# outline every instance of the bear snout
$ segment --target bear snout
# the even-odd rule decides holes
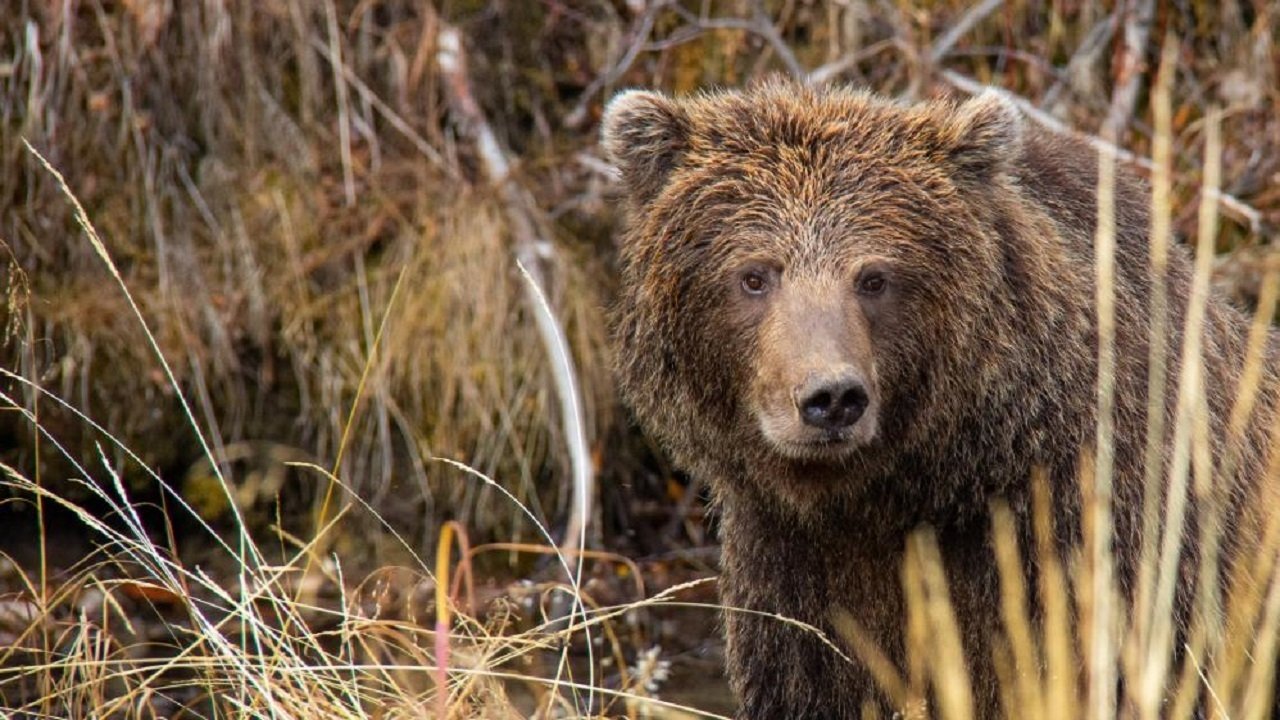
[[[838,363],[821,369],[797,373],[800,382],[786,382],[785,375],[759,386],[754,410],[762,433],[776,451],[788,458],[810,462],[833,461],[852,453],[874,441],[877,435],[877,404],[874,386],[854,365]]]
[[[804,424],[823,430],[837,432],[853,425],[861,418],[869,403],[869,397],[865,385],[856,374],[846,371],[834,374],[826,374],[812,377],[799,388],[795,394],[796,407]]]

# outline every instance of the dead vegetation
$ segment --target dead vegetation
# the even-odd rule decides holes
[[[1246,304],[1263,298],[1280,216],[1280,12],[1274,2],[877,3],[858,0],[445,0],[437,2],[80,0],[0,3],[0,396],[1,514],[32,533],[0,536],[0,648],[0,704],[39,716],[375,716],[470,715],[674,712],[643,700],[664,686],[656,619],[677,612],[671,595],[634,606],[655,589],[617,590],[642,568],[574,551],[571,507],[583,507],[562,395],[518,257],[534,274],[571,352],[591,470],[613,480],[595,488],[587,538],[635,553],[659,552],[701,537],[687,515],[698,502],[630,436],[610,388],[602,306],[609,300],[615,203],[594,136],[601,105],[616,88],[640,85],[687,93],[711,84],[744,84],[771,72],[860,85],[907,99],[1004,86],[1034,120],[1117,148],[1120,160],[1149,175],[1169,167],[1162,206],[1174,234],[1215,250],[1214,279]],[[1008,587],[1010,717],[1070,717],[1079,688],[1060,669],[1079,665],[1147,680],[1118,704],[1132,717],[1152,717],[1151,672],[1139,660],[1155,647],[1144,625],[1091,628],[1117,652],[1115,666],[1080,657],[1064,624],[1070,587],[1092,587],[1065,569],[1038,589]],[[1167,667],[1178,688],[1220,687],[1221,717],[1257,717],[1275,682],[1259,658],[1273,657],[1280,611],[1271,556],[1261,558],[1227,630],[1193,649],[1227,648],[1220,664]],[[936,689],[935,717],[965,717],[962,679],[931,650],[950,641],[923,542],[917,574],[920,664],[884,677],[910,710]],[[447,518],[477,537],[518,543],[478,554],[532,579],[485,593],[480,601],[444,582],[451,559],[428,560]],[[1172,59],[1165,121],[1151,101],[1159,44],[1167,37]],[[1038,590],[1049,604],[1045,636],[1018,629],[1023,598]],[[23,140],[61,172],[103,241],[92,246],[68,196]],[[97,549],[88,559],[59,556],[57,544],[77,545],[45,521],[84,529]],[[1209,127],[1220,127],[1220,184],[1204,176]],[[564,548],[558,564],[536,565],[529,548]],[[469,72],[450,74],[450,36]],[[687,608],[713,637],[712,609]],[[1196,227],[1210,204],[1221,224]],[[367,575],[384,563],[410,569]],[[1179,713],[1198,695],[1177,695]]]

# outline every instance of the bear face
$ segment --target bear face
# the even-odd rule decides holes
[[[1000,195],[1011,197],[1023,128],[1016,110],[995,92],[963,104],[904,107],[858,93],[811,91],[780,83],[744,93],[675,101],[655,93],[633,91],[618,96],[605,112],[604,147],[618,166],[631,204],[632,224],[621,248],[624,283],[615,328],[621,389],[643,424],[657,435],[685,468],[731,482],[767,474],[771,488],[798,502],[812,503],[894,471],[906,458],[918,462],[956,423],[979,422],[986,384],[950,382],[953,377],[995,376],[985,359],[1000,345],[981,322],[1014,306],[1006,288],[981,287],[1002,276]]]

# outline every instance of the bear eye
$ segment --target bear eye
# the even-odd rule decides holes
[[[763,295],[768,289],[769,282],[763,273],[756,271],[749,271],[742,276],[741,285],[745,292],[751,295]]]
[[[857,287],[858,292],[863,295],[870,296],[878,295],[883,292],[887,284],[887,280],[883,274],[878,272],[872,272],[864,275],[858,280]]]

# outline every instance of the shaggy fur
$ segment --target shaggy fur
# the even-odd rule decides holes
[[[629,197],[630,223],[621,245],[622,284],[613,327],[620,388],[641,423],[694,476],[709,483],[722,512],[723,600],[728,605],[793,617],[833,633],[832,614],[847,611],[900,663],[903,659],[904,606],[899,581],[906,536],[921,523],[934,527],[943,555],[982,718],[996,715],[997,694],[989,639],[998,631],[999,583],[988,538],[990,502],[1005,498],[1018,518],[1023,547],[1030,547],[1029,480],[1034,467],[1047,468],[1063,557],[1080,546],[1079,460],[1095,436],[1097,349],[1094,258],[1096,153],[1082,143],[1035,129],[996,91],[959,105],[937,102],[905,107],[864,93],[771,83],[748,90],[677,99],[640,91],[623,92],[607,108],[602,137]],[[1115,534],[1117,573],[1126,592],[1132,587],[1140,538],[1152,272],[1148,264],[1148,196],[1138,180],[1121,171],[1117,191]],[[869,676],[799,629],[756,615],[726,615],[730,677],[745,718],[853,718],[878,692]],[[1204,383],[1215,456],[1221,459],[1247,337],[1248,318],[1211,297],[1204,329]],[[823,368],[839,366],[858,379],[871,401],[852,429],[820,435],[797,420],[788,397]],[[1228,518],[1239,517],[1261,480],[1277,388],[1272,337],[1261,397],[1239,448],[1239,473],[1213,486]],[[1192,286],[1189,257],[1173,247],[1165,281],[1170,296],[1166,444],[1171,442],[1183,317]],[[1234,529],[1224,536],[1225,565],[1256,538]],[[1190,587],[1180,590],[1177,611],[1182,628],[1190,618]],[[1196,555],[1194,511],[1188,528],[1188,557]],[[869,271],[887,282],[867,284]]]

